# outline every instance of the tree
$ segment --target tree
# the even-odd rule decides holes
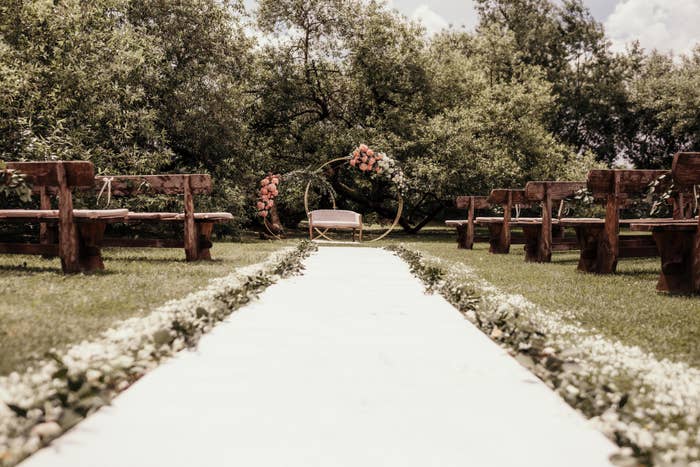
[[[255,90],[258,100],[254,129],[267,149],[265,161],[276,170],[289,171],[301,165],[317,166],[329,159],[348,154],[360,141],[389,152],[403,164],[411,182],[406,198],[407,210],[400,222],[406,231],[417,232],[459,194],[481,192],[495,185],[512,186],[530,178],[562,177],[565,164],[576,157],[548,131],[546,115],[554,100],[543,68],[525,62],[512,34],[484,27],[478,35],[447,33],[429,42],[419,26],[406,20],[379,3],[348,0],[280,1],[261,1],[259,22],[265,33],[278,33],[277,39],[262,47]],[[338,170],[328,174],[341,203],[364,212],[375,211],[383,217],[394,217],[386,185],[356,186]]]
[[[145,84],[157,79],[157,71],[152,65],[161,53],[141,32],[125,21],[126,0],[99,0],[92,2],[67,0],[60,2],[11,2],[0,15],[0,78],[7,92],[0,101],[0,150],[4,157],[31,159],[91,159],[100,169],[119,173],[125,170],[152,171],[168,162],[171,156],[166,139],[158,127],[156,112],[150,104]]]
[[[477,7],[481,17],[480,29],[493,29],[512,34],[523,63],[541,67],[546,72],[546,78],[551,84],[555,101],[549,113],[548,128],[565,143],[570,145],[578,152],[593,151],[598,159],[610,163],[616,159],[628,134],[633,131],[627,110],[628,106],[628,94],[625,86],[634,71],[635,62],[628,57],[612,53],[601,24],[596,21],[580,0],[566,0],[558,4],[548,0],[477,0]]]
[[[630,84],[631,119],[635,124],[635,132],[629,137],[628,150],[624,155],[638,166],[652,168],[669,168],[672,154],[681,151],[692,151],[700,148],[700,46],[691,55],[678,58],[669,55],[653,52],[642,59],[640,69]]]

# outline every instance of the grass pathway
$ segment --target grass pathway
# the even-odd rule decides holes
[[[468,322],[440,296],[428,296],[400,259],[381,249],[325,247],[306,261],[307,273],[270,287],[256,302],[238,311],[203,339],[195,352],[186,351],[152,372],[103,409],[49,447],[29,459],[22,467],[69,467],[235,465],[275,467],[350,466],[481,466],[609,466],[607,458],[616,448],[541,383]]]

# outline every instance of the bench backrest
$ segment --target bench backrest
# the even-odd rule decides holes
[[[167,194],[185,194],[188,188],[191,194],[207,194],[212,192],[212,181],[210,175],[204,174],[163,174],[161,175],[140,175],[118,176],[96,176],[93,182],[95,188],[99,191],[108,184],[105,189],[110,189],[111,196],[120,196],[124,197],[142,195]]]
[[[533,202],[539,202],[544,201],[547,197],[553,201],[561,201],[574,195],[579,191],[586,188],[586,182],[554,181],[535,181],[526,183],[525,192],[526,200]]]
[[[491,207],[491,205],[488,201],[488,197],[484,196],[458,196],[455,201],[455,206],[459,209],[469,209],[472,204],[474,205],[474,209],[487,209]]]
[[[494,205],[504,205],[510,203],[513,205],[524,205],[529,204],[525,195],[525,190],[521,189],[494,189],[488,198],[488,202]]]
[[[347,210],[316,210],[309,213],[309,218],[316,222],[359,222],[360,215],[355,212]]]
[[[94,167],[91,162],[83,161],[41,161],[39,162],[7,162],[6,167],[17,171],[26,175],[26,179],[33,186],[33,191],[38,192],[42,188],[52,191],[56,191],[62,186],[70,189],[77,188],[82,189],[92,187],[94,183]]]
[[[700,153],[694,152],[695,153],[687,152],[685,153],[677,153],[674,157],[671,173],[674,180],[678,185],[685,187],[700,184]]]
[[[613,170],[591,170],[588,175],[587,186],[591,192],[593,197],[597,199],[605,199],[610,195],[616,195],[622,197],[627,197],[630,195],[641,195],[647,192],[649,184],[653,182],[661,176],[670,173],[666,170],[639,170],[635,169]]]

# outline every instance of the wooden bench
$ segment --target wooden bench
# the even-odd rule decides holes
[[[127,209],[101,210],[73,210],[72,190],[90,187],[94,184],[94,168],[91,162],[51,162],[7,162],[7,167],[26,175],[34,193],[40,195],[41,209],[36,210],[20,209],[0,209],[0,222],[37,223],[41,225],[39,243],[15,242],[0,242],[0,253],[13,254],[28,254],[60,257],[62,269],[65,273],[87,272],[104,269],[101,251],[106,223],[123,221],[128,215]],[[58,209],[51,209],[51,193],[58,194]]]
[[[699,218],[681,219],[670,220],[639,220],[631,224],[631,229],[635,231],[651,231],[661,257],[661,270],[657,284],[657,290],[665,292],[678,293],[700,293],[700,238],[698,227]],[[675,185],[682,195],[684,190],[700,183],[700,153],[678,153],[674,157],[671,173]],[[685,210],[685,201],[682,196],[674,210],[676,217],[684,217],[688,214]]]
[[[489,252],[495,254],[508,254],[512,243],[511,228],[529,224],[538,220],[537,219],[527,218],[520,218],[512,219],[512,209],[530,205],[525,196],[525,190],[521,189],[517,190],[513,189],[497,189],[492,191],[486,201],[493,206],[501,205],[504,212],[504,217],[477,217],[475,221],[475,225],[485,225],[489,230]]]
[[[100,176],[94,178],[93,184],[95,188],[103,193],[108,192],[110,196],[125,197],[148,195],[183,195],[184,203],[184,212],[129,212],[125,222],[130,224],[149,223],[183,223],[183,239],[143,238],[105,238],[103,245],[113,247],[127,247],[184,248],[187,261],[211,260],[210,250],[212,246],[211,237],[215,223],[230,222],[233,218],[232,214],[224,212],[203,213],[195,211],[194,196],[212,193],[212,181],[210,176],[205,174],[164,174],[162,175]]]
[[[309,225],[309,237],[311,241],[322,235],[314,237],[314,229],[321,229],[352,230],[353,238],[354,242],[356,233],[359,230],[359,241],[362,242],[363,229],[362,216],[358,213],[347,210],[315,210],[308,213]]]
[[[472,249],[475,242],[479,240],[475,235],[475,216],[476,210],[485,209],[492,207],[485,196],[461,196],[456,198],[455,205],[458,209],[467,209],[467,220],[449,220],[445,221],[446,226],[455,227],[457,232],[457,238],[458,248],[463,249]],[[489,238],[484,238],[485,242]]]
[[[668,172],[663,170],[594,170],[589,172],[587,186],[594,199],[605,203],[606,209],[605,219],[563,219],[560,225],[575,228],[581,252],[578,267],[580,271],[602,274],[614,273],[619,259],[635,257],[653,257],[658,255],[658,250],[652,237],[648,235],[620,235],[620,226],[629,225],[635,220],[620,220],[620,210],[635,197],[640,197],[647,191],[649,184]]]

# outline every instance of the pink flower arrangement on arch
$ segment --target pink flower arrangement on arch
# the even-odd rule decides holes
[[[383,169],[379,161],[383,160],[386,156],[384,153],[377,153],[366,145],[362,144],[353,151],[350,161],[350,165],[359,169],[364,172],[370,172],[381,173]]]
[[[350,166],[357,168],[363,172],[375,175],[380,175],[394,183],[400,192],[405,192],[407,187],[406,181],[402,171],[395,160],[381,152],[377,152],[370,148],[365,144],[360,144],[352,153],[349,160]]]
[[[258,215],[265,218],[269,215],[269,211],[276,205],[274,199],[279,195],[278,187],[282,176],[270,174],[260,181],[260,186],[258,194],[258,198],[256,205]]]

